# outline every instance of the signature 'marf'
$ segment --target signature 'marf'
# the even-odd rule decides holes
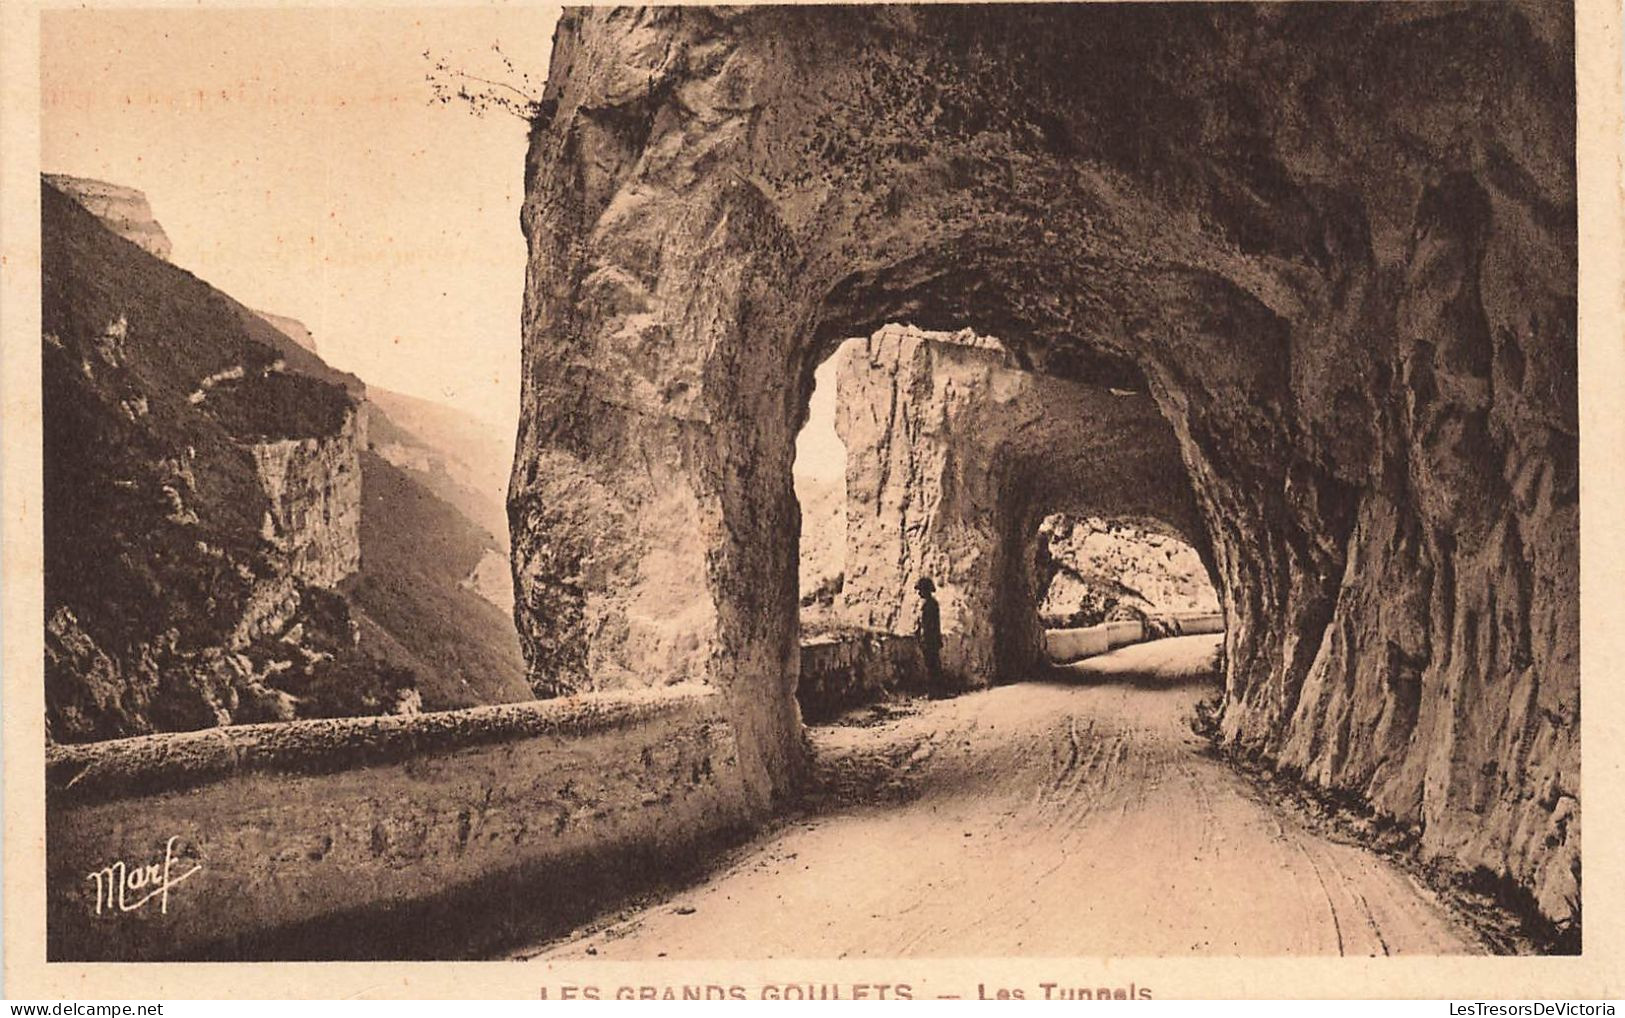
[[[137,910],[155,898],[159,899],[161,914],[167,914],[170,890],[203,868],[199,863],[176,876],[174,866],[182,860],[174,853],[178,837],[172,836],[166,841],[163,861],[148,863],[116,861],[86,876],[95,886],[95,910],[97,915],[114,912],[127,913]]]

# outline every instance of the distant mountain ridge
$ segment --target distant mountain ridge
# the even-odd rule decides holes
[[[449,406],[373,386],[368,388],[368,400],[397,430],[379,430],[374,439],[382,454],[390,458],[389,446],[397,444],[404,448],[397,453],[404,459],[411,457],[408,448],[429,453],[429,460],[422,471],[432,476],[424,482],[492,534],[504,550],[508,547],[506,494],[512,458],[511,444],[501,441],[489,426]]]
[[[459,581],[461,586],[481,597],[511,620],[513,605],[512,577],[508,560],[509,540],[505,502],[512,449],[497,439],[490,427],[455,409],[374,386],[368,389],[371,449],[396,469],[401,470],[463,514],[489,536],[491,542],[478,560]]]
[[[301,348],[319,356],[315,340],[308,328],[301,322],[295,319],[256,309],[254,313],[269,324],[280,331]]]

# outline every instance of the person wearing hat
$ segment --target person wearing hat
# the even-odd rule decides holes
[[[918,634],[926,664],[929,695],[935,697],[943,694],[944,690],[942,678],[940,656],[942,644],[940,609],[934,596],[935,584],[929,577],[923,577],[914,585],[921,598],[921,604]]]

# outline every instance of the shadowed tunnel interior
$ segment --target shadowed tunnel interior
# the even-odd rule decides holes
[[[699,680],[723,692],[754,808],[764,812],[797,788],[806,770],[797,684],[797,508],[790,469],[816,366],[840,340],[897,321],[999,336],[1010,365],[986,365],[967,353],[870,349],[905,367],[921,356],[965,359],[955,371],[1019,376],[999,420],[1048,428],[1117,413],[1116,434],[1144,426],[1147,471],[1177,469],[1178,483],[1123,482],[1100,489],[1169,500],[1148,510],[1209,555],[1227,622],[1221,732],[1226,744],[1419,830],[1423,854],[1515,884],[1549,920],[1579,917],[1578,578],[1572,20],[1563,4],[1308,6],[1053,6],[575,10],[559,24],[543,116],[532,129],[523,224],[529,242],[522,417],[509,505],[519,628],[534,686],[570,691]],[[1045,514],[1090,510],[1046,490],[1058,459],[1000,455],[967,494],[963,519],[988,519],[999,552],[976,566],[990,590],[1013,579]],[[984,662],[960,654],[966,680],[1033,657],[1031,643],[1005,638]],[[1084,451],[1090,438],[1075,434],[991,444],[1004,450]],[[1044,411],[1048,399],[1077,405],[1100,396],[1088,414]]]

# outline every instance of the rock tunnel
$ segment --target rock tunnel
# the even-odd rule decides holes
[[[527,159],[523,228],[529,244],[521,427],[509,503],[518,622],[533,687],[547,693],[702,680],[725,694],[748,788],[761,811],[795,790],[806,766],[797,706],[797,510],[790,469],[816,366],[840,341],[897,320],[999,336],[1034,390],[1132,391],[1166,423],[1192,499],[1179,517],[1210,556],[1227,619],[1222,736],[1231,746],[1420,830],[1422,852],[1515,883],[1551,919],[1575,918],[1579,905],[1579,737],[1575,191],[1572,13],[1564,4],[1421,5],[1053,5],[591,9],[565,12]],[[1032,514],[1048,497],[994,484],[981,492],[1011,518]]]
[[[1181,538],[1205,553],[1206,534],[1173,432],[1147,392],[1092,385],[1026,371],[1002,347],[951,342],[890,327],[860,341],[841,363],[835,426],[847,449],[846,563],[842,604],[845,620],[863,629],[912,634],[920,607],[912,586],[921,575],[933,578],[943,617],[945,682],[962,690],[1031,676],[1043,662],[1038,607],[1044,593],[1036,560],[1041,520],[1058,512],[1136,521]]]

